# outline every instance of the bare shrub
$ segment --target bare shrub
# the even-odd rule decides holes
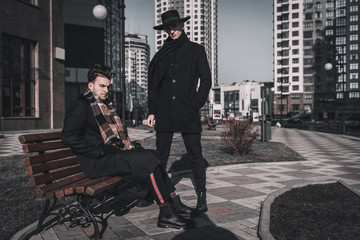
[[[231,120],[233,121],[227,121],[224,125],[223,130],[221,133],[221,137],[224,142],[227,149],[233,154],[245,155],[249,152],[251,147],[254,143],[256,139],[259,135],[259,130],[252,125],[251,125],[249,121],[237,121]]]

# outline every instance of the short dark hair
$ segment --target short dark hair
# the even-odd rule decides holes
[[[111,79],[115,74],[110,71],[112,70],[110,67],[98,64],[95,64],[94,66],[89,69],[87,77],[88,78],[88,82],[92,82],[100,75],[105,77],[111,80]]]

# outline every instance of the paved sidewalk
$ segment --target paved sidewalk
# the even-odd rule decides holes
[[[298,162],[279,162],[271,163],[239,164],[208,168],[207,175],[208,201],[209,211],[196,219],[197,227],[189,230],[160,229],[156,227],[158,210],[155,205],[145,208],[133,208],[125,216],[111,216],[108,221],[109,226],[102,239],[222,239],[258,239],[257,230],[261,203],[271,193],[287,186],[309,182],[340,180],[360,191],[360,157],[358,153],[360,145],[360,138],[343,135],[279,128],[272,128],[273,141],[282,142],[303,156],[308,161]],[[45,239],[50,240],[86,239],[92,228],[84,229],[79,227],[71,228],[66,225],[57,225],[31,238],[33,240]],[[177,191],[186,205],[193,206],[197,203],[189,172],[182,172],[172,176],[173,180],[177,182]],[[128,129],[133,140],[149,137],[154,137],[154,133],[146,130]],[[0,139],[0,151],[3,157],[7,155],[3,153],[3,139]],[[5,139],[9,140],[16,137],[5,134]],[[18,147],[6,146],[14,151]]]

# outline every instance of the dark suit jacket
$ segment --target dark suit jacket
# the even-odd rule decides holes
[[[154,128],[158,131],[186,132],[201,132],[201,128],[199,110],[206,102],[211,84],[211,73],[205,51],[204,47],[196,43],[189,41],[176,52],[175,58],[167,70],[164,79],[149,79],[148,85],[149,103],[149,114],[154,114],[156,119]],[[198,84],[200,78],[200,84],[197,90]]]
[[[119,176],[123,177],[125,181],[136,184],[142,182],[158,166],[160,162],[154,150],[142,150],[144,151],[133,150],[123,151],[110,145],[105,145],[100,133],[99,128],[89,103],[82,95],[79,100],[74,103],[66,114],[64,122],[64,126],[61,135],[61,139],[64,144],[71,148],[73,152],[77,157],[84,172],[88,177],[93,178],[105,176]]]

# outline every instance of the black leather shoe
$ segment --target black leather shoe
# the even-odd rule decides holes
[[[201,213],[195,208],[191,208],[187,206],[182,203],[179,196],[176,196],[172,198],[174,204],[173,205],[175,210],[179,215],[187,217],[194,217],[199,215]]]
[[[160,214],[159,214],[157,226],[161,228],[168,228],[185,229],[190,228],[195,226],[195,222],[193,220],[189,219],[186,218],[176,213],[176,212],[172,205],[168,204],[170,205],[166,206],[160,207]]]
[[[206,192],[197,192],[197,198],[198,196],[197,203],[196,207],[200,213],[204,213],[204,212],[208,211],[208,209],[206,199]]]

